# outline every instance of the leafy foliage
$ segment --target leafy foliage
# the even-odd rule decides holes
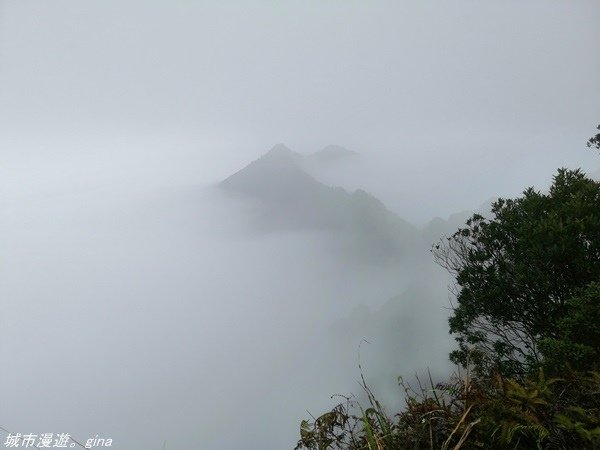
[[[348,398],[328,412],[310,422],[302,420],[300,438],[296,449],[317,450],[336,449],[359,450],[372,450],[436,448],[460,448],[473,427],[473,423],[466,421],[470,408],[466,409],[464,394],[466,386],[462,379],[454,378],[451,383],[434,385],[430,377],[430,386],[426,389],[417,378],[419,388],[414,388],[399,378],[399,383],[405,394],[406,409],[393,418],[388,416],[363,379],[363,388],[367,394],[369,405],[365,410],[357,401]]]
[[[548,193],[527,189],[520,198],[494,202],[491,219],[475,214],[463,228],[432,249],[436,260],[455,275],[457,303],[450,319],[450,331],[456,334],[459,348],[450,356],[459,366],[459,371],[449,382],[435,384],[430,376],[426,389],[419,380],[417,390],[400,379],[406,404],[404,409],[393,417],[388,416],[362,378],[369,405],[366,409],[351,398],[311,422],[303,420],[297,450],[326,450],[489,449],[494,450],[569,449],[592,450],[600,447],[600,184],[586,177],[581,171],[560,169]],[[589,140],[588,146],[600,148],[600,134]],[[460,367],[466,368],[466,374],[460,374]]]
[[[554,372],[564,371],[570,369],[581,371],[600,369],[600,283],[595,282],[590,284],[578,294],[568,301],[565,314],[558,322],[559,338],[547,338],[542,340],[539,346],[544,358],[544,366]]]
[[[600,280],[600,183],[587,178],[582,172],[560,169],[548,193],[544,194],[531,188],[525,191],[522,197],[512,200],[501,199],[494,203],[490,220],[475,214],[465,226],[432,250],[437,261],[457,276],[457,304],[450,319],[450,331],[457,334],[459,349],[451,355],[453,361],[463,364],[471,357],[480,373],[498,371],[505,375],[522,375],[536,368],[542,361],[539,346],[540,341],[546,340],[546,348],[565,343],[562,336],[568,332],[569,325],[560,321],[577,309],[573,297],[591,283]],[[571,351],[582,351],[586,350],[572,345]]]
[[[461,449],[515,449],[519,450],[540,449],[600,449],[600,373],[594,371],[589,375],[575,375],[568,379],[546,377],[541,369],[537,376],[518,381],[497,376],[492,379],[472,378],[457,375],[448,383],[430,384],[426,390],[420,383],[417,390],[400,380],[405,393],[406,408],[392,418],[386,414],[374,397],[369,399],[371,407],[364,409],[356,402],[348,400],[312,421],[301,421],[301,436],[295,450],[324,450],[333,449],[356,450]]]

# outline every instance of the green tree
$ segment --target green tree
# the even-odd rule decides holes
[[[565,315],[558,322],[559,338],[544,338],[540,343],[540,349],[544,359],[544,364],[549,371],[556,373],[563,372],[568,369],[583,371],[600,370],[600,283],[596,282],[590,284],[578,294],[568,301]]]
[[[559,169],[547,194],[528,188],[520,198],[495,201],[490,219],[475,214],[466,225],[433,249],[435,260],[456,276],[456,304],[449,322],[450,332],[456,334],[458,349],[451,354],[451,360],[461,364],[472,363],[480,373],[498,372],[503,375],[520,376],[529,373],[544,360],[543,349],[547,352],[561,348],[565,357],[578,353],[580,361],[590,355],[588,349],[598,347],[597,330],[581,336],[577,328],[586,321],[580,312],[583,305],[597,314],[598,303],[597,288],[590,285],[600,280],[600,184],[588,178],[579,170]]]

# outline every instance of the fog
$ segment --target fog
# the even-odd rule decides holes
[[[395,378],[428,370],[441,379],[454,370],[446,358],[453,344],[447,330],[450,277],[431,260],[430,244],[458,227],[468,215],[497,196],[514,196],[530,185],[545,189],[557,167],[581,167],[590,173],[600,169],[599,157],[584,146],[600,118],[598,2],[435,2],[431,3],[328,1],[300,2],[0,1],[0,357],[0,426],[14,433],[69,433],[81,443],[94,436],[111,438],[115,449],[292,449],[298,437],[299,422],[336,404],[331,394],[360,394],[358,356],[367,380],[390,410],[403,401]],[[326,161],[310,156],[331,143],[357,153]],[[280,195],[275,203],[263,186]],[[286,170],[295,177],[276,177]]]

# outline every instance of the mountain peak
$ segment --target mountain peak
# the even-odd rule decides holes
[[[303,157],[282,144],[277,144],[273,148],[256,160],[221,182],[221,186],[239,192],[261,197],[281,200],[287,195],[294,195],[302,191],[311,192],[316,184],[320,184],[304,171],[297,162]]]
[[[339,145],[329,145],[314,153],[313,156],[321,160],[326,160],[328,161],[340,159],[358,155],[358,153],[347,149]]]
[[[325,185],[303,170],[302,155],[292,151],[282,144],[278,144],[261,157],[221,182],[221,186],[231,192],[253,197],[259,223],[265,227],[329,230],[339,234],[344,241],[348,239],[350,251],[362,257],[373,258],[378,261],[390,261],[412,246],[417,230],[388,210],[382,202],[372,195],[362,190],[358,190],[351,194],[341,188],[336,188]]]
[[[302,155],[298,153],[293,151],[283,144],[280,143],[275,145],[267,152],[260,157],[256,162],[263,164],[292,165],[296,165],[302,158]]]
[[[291,154],[293,153],[291,149],[289,149],[286,145],[282,143],[279,143],[275,145],[266,153],[269,154]]]
[[[301,155],[293,151],[283,144],[279,143],[274,146],[266,153],[260,158],[265,160],[265,158],[269,159],[286,160],[284,161],[291,160],[296,160]]]

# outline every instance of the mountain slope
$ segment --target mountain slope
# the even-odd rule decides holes
[[[418,235],[417,229],[389,211],[379,200],[362,190],[358,190],[351,194],[339,187],[330,187],[318,181],[301,168],[302,156],[279,144],[267,153],[220,183],[221,187],[229,192],[249,197],[257,203],[258,207],[256,213],[258,221],[267,229],[318,229],[346,233],[352,236],[351,243],[357,250],[383,256],[400,253],[413,245]]]

